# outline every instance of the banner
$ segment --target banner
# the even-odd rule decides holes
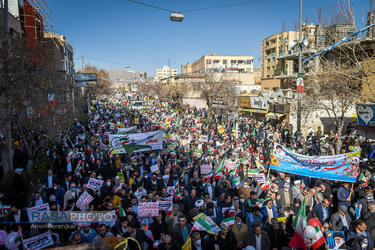
[[[87,203],[88,205],[91,201],[95,200],[94,199],[86,190],[79,198],[76,203],[76,207],[77,207],[83,211],[85,211],[87,208]]]
[[[220,134],[223,134],[224,133],[224,129],[223,129],[222,125],[218,125],[220,126],[217,126],[217,129]]]
[[[137,128],[137,126],[132,126],[134,127],[122,128],[118,128],[118,133],[121,134],[126,134],[130,132],[134,132],[133,131],[135,132]]]
[[[202,135],[200,138],[201,141],[204,142],[208,142],[208,136],[206,135]]]
[[[139,133],[122,135],[120,134],[109,134],[109,141],[111,154],[115,154],[126,153],[126,151],[123,145],[127,146],[128,145],[140,145],[151,146],[153,150],[157,149],[158,150],[163,150],[163,131],[152,131],[154,132]],[[134,152],[148,151],[151,149],[148,148],[144,149],[135,150]],[[125,137],[123,136],[127,136],[125,141],[120,141]]]
[[[275,143],[275,145],[271,159],[270,168],[279,171],[317,178],[339,181],[350,182],[356,182],[359,172],[360,152],[357,152],[344,154],[329,156],[307,156],[298,154],[291,151],[279,144]]]
[[[28,219],[29,217],[29,222],[33,222],[39,220],[39,213],[34,213],[33,215],[33,212],[44,211],[46,211],[48,214],[48,216],[50,211],[49,204],[47,203],[44,204],[32,207],[27,209]]]
[[[159,171],[159,167],[156,163],[154,166],[153,164],[150,168],[150,169],[152,173]]]
[[[104,182],[103,180],[93,179],[95,178],[90,178],[87,184],[87,188],[98,190],[100,190],[101,187]]]
[[[173,186],[168,186],[167,189],[167,193],[173,196],[175,192],[175,187]]]
[[[201,165],[200,167],[201,171],[201,175],[210,173],[212,170],[212,166],[210,165]]]
[[[153,216],[157,216],[159,213],[159,204],[156,202],[142,202],[141,204],[140,202],[138,207],[139,213],[138,217],[148,217],[149,213],[150,214]]]
[[[42,249],[53,244],[54,243],[50,232],[47,232],[28,239],[23,239],[23,247],[28,250],[37,250]]]

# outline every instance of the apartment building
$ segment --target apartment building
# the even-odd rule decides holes
[[[169,67],[164,65],[162,69],[157,69],[156,72],[155,80],[159,80],[165,78],[171,77],[173,76],[177,76],[178,74],[178,69],[173,69]]]
[[[201,74],[209,72],[234,73],[253,73],[253,56],[218,56],[215,54],[209,54],[211,55],[204,56],[199,59],[191,64],[191,68],[189,64],[187,64],[182,66],[185,74]]]

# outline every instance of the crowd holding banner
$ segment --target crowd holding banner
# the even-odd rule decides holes
[[[74,125],[78,132],[61,136],[61,144],[52,146],[43,153],[53,161],[41,183],[44,187],[39,191],[13,205],[2,218],[5,235],[0,230],[0,242],[19,244],[18,236],[22,236],[22,245],[28,249],[40,249],[48,245],[53,247],[98,242],[105,238],[119,237],[136,239],[128,242],[130,249],[160,249],[207,249],[217,247],[221,249],[340,249],[373,249],[375,241],[374,173],[366,167],[371,160],[375,145],[366,140],[361,142],[357,137],[346,140],[339,155],[302,154],[306,149],[306,144],[294,138],[292,126],[284,122],[277,124],[269,120],[258,121],[253,118],[230,118],[219,113],[191,107],[175,109],[150,102],[142,109],[133,110],[128,107],[129,97],[118,96],[108,100],[95,102],[86,124],[77,121]],[[46,209],[50,211],[110,211],[114,215],[113,223],[70,223],[66,229],[60,229],[52,223],[44,228],[35,228],[31,223],[30,212]],[[17,186],[22,182],[23,168],[16,168]],[[314,133],[309,135],[314,143],[321,135]],[[26,192],[17,188],[20,198]],[[329,142],[335,146],[335,137]]]

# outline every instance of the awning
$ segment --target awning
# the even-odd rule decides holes
[[[239,108],[238,111],[241,111],[253,113],[261,113],[265,114],[268,113],[268,109],[266,110],[255,109]]]
[[[285,115],[286,114],[280,114],[271,112],[265,115],[266,119],[267,118],[276,120],[279,119]]]

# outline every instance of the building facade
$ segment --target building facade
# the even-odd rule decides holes
[[[178,69],[173,69],[167,66],[163,66],[163,68],[161,69],[157,69],[156,72],[155,80],[159,80],[164,78],[168,78],[173,76],[177,76],[178,74]]]

